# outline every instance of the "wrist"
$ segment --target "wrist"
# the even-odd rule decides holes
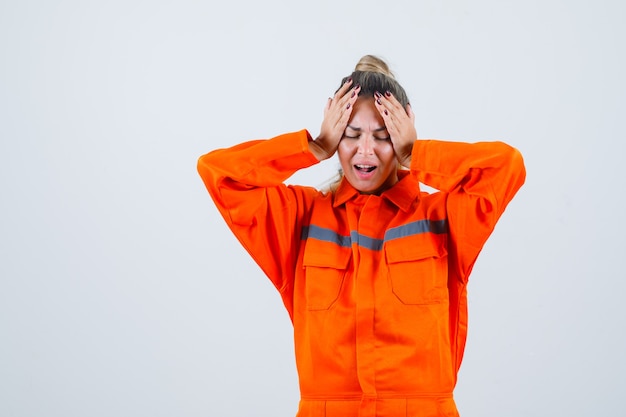
[[[410,167],[411,161],[412,161],[413,143],[415,142],[410,142],[412,143],[402,146],[396,153],[396,157],[398,161],[402,166],[406,167]]]
[[[309,149],[314,156],[320,161],[330,158],[332,155],[332,153],[328,152],[323,145],[323,141],[319,137],[314,140],[309,142]]]
[[[400,156],[397,157],[399,164],[403,167],[409,168],[411,166],[411,162],[412,160],[411,155],[410,155],[402,157]]]

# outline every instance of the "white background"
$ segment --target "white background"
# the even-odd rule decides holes
[[[470,331],[456,396],[461,415],[518,417],[621,415],[626,382],[625,279],[624,127],[626,111],[625,3],[618,0],[434,1],[231,1],[2,1],[0,12],[0,416],[294,416],[298,398],[290,322],[276,291],[227,230],[195,170],[198,156],[213,149],[303,128],[317,134],[325,102],[364,53],[384,57],[410,96],[420,137],[465,141],[503,140],[522,150],[528,171],[527,182],[509,207],[477,262],[470,286]],[[337,162],[332,160],[293,177],[291,181],[318,186],[334,174]]]

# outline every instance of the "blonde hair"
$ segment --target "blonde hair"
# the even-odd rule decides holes
[[[373,55],[364,55],[359,61],[356,65],[355,70],[356,71],[372,72],[381,73],[392,78],[396,78],[385,61],[378,57]]]

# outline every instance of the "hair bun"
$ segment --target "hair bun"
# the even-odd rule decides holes
[[[395,78],[388,65],[383,60],[376,56],[372,55],[364,55],[359,61],[356,65],[355,71],[361,71],[370,72],[381,73],[391,78]]]

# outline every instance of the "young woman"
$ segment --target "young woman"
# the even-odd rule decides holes
[[[396,81],[385,62],[374,56],[364,56],[327,104],[319,136],[313,138],[306,129],[269,139],[250,141],[201,156],[197,168],[211,196],[233,233],[277,288],[292,321],[301,396],[297,417],[394,417],[459,416],[452,396],[465,344],[467,329],[466,283],[476,259],[502,212],[526,179],[522,156],[517,150],[501,142],[464,143],[417,139],[414,116],[404,90]],[[332,156],[337,151],[343,176],[330,191],[282,184],[293,173]],[[419,181],[439,191],[432,193],[420,192]]]

